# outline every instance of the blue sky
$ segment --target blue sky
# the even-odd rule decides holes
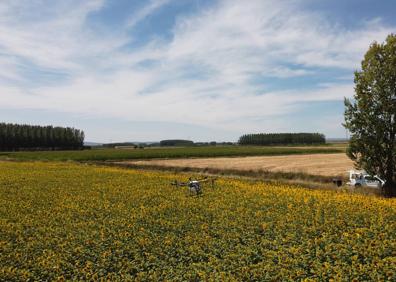
[[[302,0],[278,1],[254,0],[245,1],[235,0],[152,0],[144,1],[122,0],[68,0],[56,1],[34,0],[6,0],[0,2],[0,121],[33,124],[71,126],[85,130],[87,141],[107,142],[126,141],[153,141],[171,138],[180,138],[198,141],[236,141],[241,134],[257,132],[322,132],[328,137],[345,137],[345,131],[341,124],[343,120],[343,98],[353,96],[353,72],[360,68],[360,62],[372,41],[383,42],[388,34],[396,32],[396,1],[390,0],[377,1],[369,0],[329,1]]]

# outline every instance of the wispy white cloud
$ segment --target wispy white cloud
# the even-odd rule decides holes
[[[148,4],[144,6],[144,7],[133,14],[129,19],[127,23],[127,28],[132,28],[137,24],[149,16],[154,12],[170,2],[172,1],[170,0],[150,0]]]
[[[118,47],[124,44],[127,39],[121,37],[115,38],[108,34],[97,34],[86,25],[86,19],[89,14],[101,8],[103,4],[103,0],[78,1],[74,0],[53,2],[54,1],[3,1],[0,11],[0,52],[5,55],[20,59],[19,63],[30,64],[39,67],[58,70],[76,71],[92,67],[88,64],[83,64],[87,61],[91,64],[106,53],[112,52]]]
[[[0,76],[15,82],[2,84],[0,91],[0,108],[31,109],[41,109],[139,121],[183,122],[195,125],[239,132],[267,130],[282,130],[288,123],[280,117],[298,111],[301,103],[317,101],[341,101],[343,97],[353,95],[353,84],[340,80],[338,84],[321,85],[317,84],[305,85],[300,89],[286,88],[280,91],[270,90],[271,78],[277,78],[286,82],[291,77],[295,78],[313,76],[322,69],[335,69],[351,71],[358,68],[363,54],[373,40],[381,41],[393,30],[377,19],[371,22],[362,23],[360,28],[347,29],[325,19],[318,14],[300,9],[299,1],[221,1],[193,15],[179,17],[173,29],[171,39],[156,39],[137,49],[124,48],[129,39],[128,32],[170,1],[166,0],[151,1],[131,16],[129,22],[115,34],[109,34],[92,28],[87,20],[89,15],[103,7],[104,2],[99,0],[85,1],[70,0],[61,2],[25,1],[9,1],[0,3],[0,69],[6,67],[11,72],[0,71]],[[30,64],[34,67],[68,72],[68,80],[55,86],[43,84],[31,89],[15,81],[25,78],[18,70],[20,64]],[[43,15],[26,16],[29,10],[42,10]]]
[[[0,80],[3,79],[12,80],[16,81],[20,80],[20,76],[18,74],[18,68],[17,70],[18,63],[16,59],[12,57],[6,56],[1,56],[0,54]]]

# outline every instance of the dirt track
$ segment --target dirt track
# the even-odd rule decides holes
[[[230,170],[264,170],[273,171],[296,172],[309,173],[307,174],[330,176],[345,176],[347,171],[353,168],[353,162],[343,153],[341,154],[315,154],[299,155],[277,156],[238,157],[209,158],[189,159],[150,160],[146,161],[128,161],[122,163],[127,163],[139,165],[149,165],[173,167],[212,168]]]

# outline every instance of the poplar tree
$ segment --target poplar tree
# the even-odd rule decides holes
[[[389,197],[396,196],[396,182],[395,178],[396,170],[396,148],[395,144],[396,124],[395,118],[396,108],[396,35],[392,34],[387,37],[386,41],[382,44],[375,42],[370,46],[361,64],[361,70],[355,72],[355,93],[353,99],[345,99],[345,121],[344,126],[350,131],[351,135],[349,146],[346,154],[354,161],[357,168],[363,169],[370,174],[377,175],[386,181],[385,185],[382,187],[384,195]]]

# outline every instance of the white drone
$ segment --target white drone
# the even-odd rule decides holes
[[[201,183],[210,182],[211,182],[212,189],[214,187],[214,183],[216,179],[212,178],[205,177],[202,179],[193,179],[191,176],[188,181],[189,182],[179,182],[176,180],[170,184],[178,187],[182,187],[185,186],[189,188],[190,195],[201,195],[202,193],[202,188]]]

